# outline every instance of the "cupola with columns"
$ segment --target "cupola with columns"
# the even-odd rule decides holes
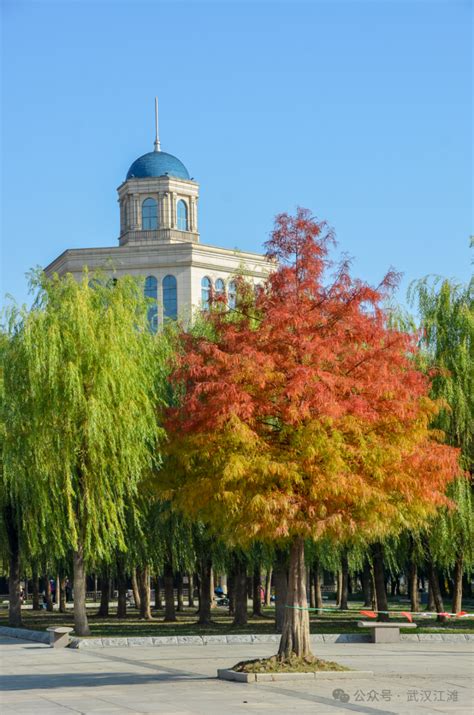
[[[199,184],[192,179],[183,163],[176,157],[161,150],[158,128],[158,103],[155,97],[155,135],[154,150],[136,159],[130,167],[125,180],[118,188],[118,198],[120,209],[120,245],[156,242],[174,243],[179,242],[199,242],[197,218],[197,209],[199,193]]]

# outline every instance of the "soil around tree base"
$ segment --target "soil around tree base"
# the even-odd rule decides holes
[[[334,662],[322,660],[313,656],[306,656],[302,658],[294,657],[283,660],[279,659],[277,655],[269,658],[257,659],[242,661],[233,666],[232,670],[236,672],[249,673],[311,673],[329,671],[348,671],[351,669]]]

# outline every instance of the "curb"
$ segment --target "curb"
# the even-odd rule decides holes
[[[99,638],[86,638],[72,637],[69,647],[76,649],[87,649],[129,647],[156,647],[197,645],[201,646],[212,645],[260,644],[279,643],[280,634],[236,634],[234,635],[177,636],[166,636]],[[467,641],[474,641],[474,634],[428,634],[400,634],[400,641],[429,642],[450,642],[463,643]],[[362,634],[312,634],[311,643],[371,643],[370,635]],[[48,633],[21,628],[15,628],[0,626],[0,635],[43,643],[49,645],[50,641]]]
[[[220,679],[237,682],[251,683],[256,682],[271,682],[303,680],[346,680],[369,677],[373,677],[373,671],[323,671],[311,673],[250,673],[238,672],[231,669],[218,669],[217,676]]]

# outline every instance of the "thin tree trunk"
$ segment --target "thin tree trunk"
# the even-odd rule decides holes
[[[60,598],[59,599],[59,611],[64,614],[68,611],[66,605],[67,601],[66,596],[66,590],[67,577],[64,577],[59,580],[58,584]]]
[[[348,594],[349,582],[348,561],[346,549],[342,551],[341,558],[341,591],[339,607],[342,611],[348,610]]]
[[[183,577],[181,572],[177,572],[177,611],[181,613],[184,609],[183,592]]]
[[[53,605],[51,589],[51,583],[50,578],[47,572],[44,578],[45,580],[45,593],[46,609],[49,613],[53,611]]]
[[[275,629],[278,634],[282,632],[286,609],[288,582],[288,573],[287,558],[284,551],[277,549],[274,569],[273,573],[275,593]]]
[[[388,602],[384,574],[384,562],[383,547],[381,543],[372,544],[372,550],[375,588],[377,605],[377,611],[388,611]],[[387,613],[378,613],[377,621],[388,621],[389,617]]]
[[[262,580],[261,569],[259,565],[255,565],[253,575],[253,616],[260,617],[262,616]]]
[[[214,571],[211,567],[210,578],[209,590],[210,594],[210,605],[211,609],[216,608],[215,587],[215,576]]]
[[[321,572],[318,564],[316,563],[314,567],[314,574],[313,578],[314,582],[315,602],[315,608],[319,609],[323,608],[323,602],[321,584],[322,579],[321,576]]]
[[[291,545],[290,556],[287,601],[288,606],[285,610],[285,616],[278,654],[279,659],[283,661],[294,657],[301,658],[311,656],[309,614],[307,609],[306,586],[306,572],[304,558],[304,538],[296,537]]]
[[[57,574],[56,577],[56,581],[55,600],[55,604],[58,608],[60,611],[60,587],[61,579],[59,574]]]
[[[272,573],[272,569],[271,567],[267,569],[265,579],[265,606],[270,608],[271,602],[271,593]]]
[[[39,579],[37,567],[35,565],[32,570],[32,610],[36,611],[41,610],[40,599]]]
[[[160,611],[163,607],[163,605],[161,593],[161,579],[159,575],[156,575],[155,580],[155,609]]]
[[[462,603],[463,591],[462,587],[463,581],[463,555],[462,551],[459,551],[457,557],[455,565],[453,584],[453,593],[452,610],[455,614],[462,610]]]
[[[124,559],[119,555],[116,562],[117,572],[117,583],[118,595],[117,614],[117,618],[121,619],[126,618],[127,612],[127,579],[125,571]]]
[[[212,561],[210,555],[203,555],[200,560],[199,587],[199,616],[198,623],[201,625],[207,625],[211,623],[211,585]]]
[[[4,521],[7,534],[9,553],[9,625],[12,627],[18,627],[22,626],[21,606],[20,567],[20,553],[18,528],[14,512],[11,505],[7,505],[4,511]]]
[[[193,574],[189,572],[188,577],[188,606],[191,608],[195,607],[194,606],[194,581]]]
[[[310,598],[310,608],[314,609],[316,608],[316,604],[315,581],[315,571],[312,566],[309,571],[309,582],[310,586],[309,590]]]
[[[99,583],[99,587],[101,594],[99,609],[96,616],[105,618],[109,616],[110,577],[107,569],[104,569],[100,575]]]
[[[148,567],[144,566],[137,570],[137,579],[140,595],[140,618],[148,621],[153,620],[151,609],[149,574]]]
[[[429,556],[427,562],[427,567],[429,583],[435,610],[438,614],[437,618],[438,622],[443,622],[446,620],[444,616],[439,615],[440,614],[445,612],[443,600],[439,584],[439,576],[437,570]]]
[[[336,576],[336,608],[340,608],[342,596],[342,573],[341,571],[337,571]]]
[[[371,570],[369,560],[365,559],[361,578],[363,598],[364,602],[363,605],[365,608],[369,608],[372,606],[371,583]]]
[[[139,589],[137,580],[136,567],[133,567],[131,573],[132,588],[134,599],[135,604],[135,608],[140,612],[141,605],[141,601]]]
[[[436,610],[436,607],[432,589],[430,583],[428,578],[428,584],[427,605],[427,611],[432,612]]]
[[[80,543],[77,550],[73,552],[74,580],[74,628],[76,636],[90,636],[90,631],[87,615],[86,606],[86,576],[84,564],[83,548]]]
[[[248,600],[247,577],[246,561],[244,557],[239,555],[235,555],[234,579],[235,601],[235,608],[233,624],[235,626],[242,626],[247,624],[248,618],[248,612],[247,608]]]
[[[228,591],[227,591],[229,603],[229,615],[234,615],[235,611],[235,580],[234,576],[233,565],[228,573],[227,582]]]
[[[418,579],[418,569],[416,563],[412,557],[409,568],[409,587],[410,607],[412,612],[419,612],[419,602]]]
[[[165,604],[165,609],[164,622],[173,622],[177,621],[175,606],[174,591],[174,575],[172,563],[168,560],[164,566],[164,574],[163,578],[164,582]]]

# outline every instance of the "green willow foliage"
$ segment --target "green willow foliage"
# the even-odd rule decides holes
[[[11,309],[8,316],[8,341],[3,354],[5,389],[4,409],[6,425],[4,456],[4,486],[21,514],[24,536],[33,554],[47,551],[59,559],[80,546],[86,559],[107,560],[115,549],[126,550],[125,532],[131,520],[139,522],[137,499],[140,483],[160,461],[160,446],[165,434],[157,422],[157,409],[163,397],[171,349],[164,334],[154,336],[148,331],[146,302],[141,284],[129,276],[113,282],[85,273],[79,283],[70,276],[48,280],[42,273],[33,274],[32,285],[37,294],[32,310]]]
[[[435,399],[443,399],[448,406],[440,412],[435,424],[445,432],[446,439],[451,445],[462,448],[462,467],[471,471],[474,461],[474,281],[467,286],[455,284],[451,281],[428,277],[412,284],[409,293],[409,299],[412,304],[416,303],[420,315],[422,332],[421,347],[426,357],[428,367],[433,367],[436,371],[433,377],[431,396]]]
[[[461,449],[461,467],[473,476],[474,463],[474,280],[466,286],[456,284],[448,280],[427,277],[412,284],[409,293],[410,302],[417,305],[421,322],[421,346],[425,360],[425,369],[434,369],[431,396],[444,402],[446,406],[437,416],[434,426],[444,431],[446,442]],[[442,508],[430,530],[430,548],[437,563],[448,568],[453,566],[460,553],[463,557],[465,568],[471,570],[474,563],[474,522],[472,488],[468,480],[461,478],[450,484],[448,495],[454,504],[454,509]]]

